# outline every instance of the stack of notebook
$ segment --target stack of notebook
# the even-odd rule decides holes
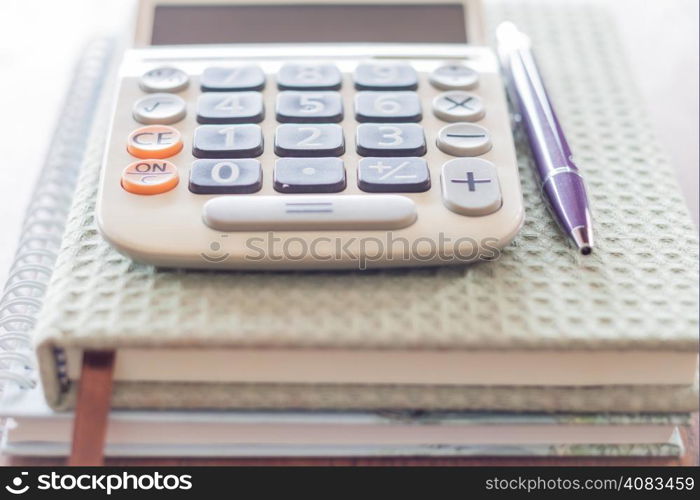
[[[20,454],[66,454],[83,350],[116,349],[115,384],[107,453],[115,455],[511,455],[679,455],[683,449],[677,431],[697,408],[698,253],[696,234],[668,164],[657,147],[633,89],[607,18],[590,7],[551,5],[543,17],[513,2],[492,11],[494,21],[510,17],[532,35],[543,71],[589,187],[596,229],[597,250],[583,258],[566,243],[547,213],[532,175],[527,146],[518,145],[528,221],[519,236],[498,260],[466,267],[358,272],[294,273],[197,272],[162,270],[132,262],[102,241],[94,222],[94,205],[112,80],[103,76],[112,61],[103,41],[92,48],[82,64],[27,223],[17,259],[0,305],[1,377],[7,379],[0,403],[0,414],[5,416],[4,450]],[[80,162],[80,177],[70,202]]]

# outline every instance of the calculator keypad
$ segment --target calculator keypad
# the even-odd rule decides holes
[[[261,128],[257,125],[247,124],[243,125],[202,125],[195,129],[192,155],[199,158],[250,158],[260,156],[263,151],[263,138]]]
[[[423,128],[417,124],[372,124],[366,123],[357,126],[357,153],[363,156],[423,156],[426,152],[426,143]]]
[[[262,173],[260,161],[252,159],[201,159],[194,162],[190,171],[189,188],[191,192],[199,194],[247,194],[259,191],[262,186]]]
[[[273,149],[277,158],[268,181],[278,193],[338,193],[347,189],[346,167],[354,170],[358,188],[367,193],[416,193],[431,190],[431,167],[423,156],[429,151],[422,124],[424,110],[418,90],[419,78],[414,68],[405,62],[381,62],[358,63],[352,76],[355,89],[350,116],[356,120],[354,146],[361,157],[354,166],[344,164],[343,156],[347,150],[342,122],[347,118],[341,93],[343,78],[338,67],[330,63],[291,62],[281,65],[275,78],[278,89],[274,102],[274,117],[267,117],[262,92],[266,84],[266,74],[256,65],[206,68],[200,76],[201,93],[195,104],[197,126],[192,137],[192,155],[196,158],[189,171],[189,190],[196,194],[234,195],[255,193],[262,190],[265,166],[255,159],[264,153],[263,130],[257,123],[276,118]],[[443,91],[433,98],[428,112],[447,124],[437,132],[436,146],[443,153],[461,158],[444,163],[441,172],[442,199],[447,208],[462,215],[479,216],[498,210],[502,202],[496,168],[488,162],[471,158],[488,152],[492,146],[489,130],[475,123],[485,116],[486,104],[473,89],[478,85],[479,74],[464,64],[444,64],[428,74],[428,80],[433,87]],[[159,194],[173,189],[179,182],[176,165],[163,159],[177,155],[183,148],[183,137],[173,124],[185,118],[187,111],[186,101],[175,93],[187,88],[190,76],[175,67],[158,67],[143,74],[139,81],[140,88],[148,94],[136,101],[133,107],[133,119],[146,125],[132,131],[127,138],[127,152],[141,160],[128,165],[122,173],[122,185],[127,191],[138,194]]]
[[[357,122],[374,122],[385,123],[408,122],[419,122],[422,118],[422,111],[419,97],[416,92],[389,92],[363,91],[356,94],[355,101],[355,114]]]
[[[226,124],[249,123],[260,123],[264,118],[264,108],[262,94],[258,92],[209,92],[201,94],[197,101],[197,122],[203,124]]]
[[[226,67],[209,67],[204,70],[199,81],[203,92],[240,91],[256,91],[261,90],[265,87],[266,79],[264,72],[258,66],[252,65],[244,65],[246,66]]]
[[[361,90],[415,90],[418,86],[418,75],[413,67],[404,63],[364,63],[358,65],[354,73],[354,81],[356,89]]]
[[[277,97],[276,108],[276,119],[282,123],[336,123],[343,120],[343,106],[340,92],[328,91],[280,91]]]
[[[281,158],[276,161],[274,169],[274,189],[283,193],[330,193],[342,191],[346,185],[346,177],[343,162],[340,158]]]
[[[342,76],[338,68],[332,64],[315,64],[287,63],[282,66],[277,75],[277,82],[280,90],[336,90],[340,89],[342,82]]]
[[[277,156],[298,157],[312,157],[339,156],[345,153],[345,145],[342,126],[334,124],[282,124],[276,128],[274,149]]]

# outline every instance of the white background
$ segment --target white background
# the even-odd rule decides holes
[[[95,34],[124,31],[130,15],[132,0],[0,0],[0,287],[12,261],[25,209],[44,158],[74,64],[86,39]],[[590,0],[605,4],[614,16],[639,88],[646,99],[647,108],[657,128],[656,132],[672,158],[692,215],[697,224],[698,217],[698,0]]]

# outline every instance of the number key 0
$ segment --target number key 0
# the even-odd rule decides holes
[[[246,194],[255,192],[260,190],[262,186],[262,176],[260,162],[253,159],[202,159],[194,162],[190,171],[189,188],[191,192],[199,194]]]

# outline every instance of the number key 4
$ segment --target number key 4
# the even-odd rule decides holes
[[[209,92],[199,96],[197,103],[197,121],[202,124],[243,123],[258,123],[262,121],[264,117],[264,108],[262,94],[258,92]]]

